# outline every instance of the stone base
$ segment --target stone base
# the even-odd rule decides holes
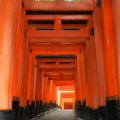
[[[14,110],[0,110],[0,120],[14,120],[15,118]]]
[[[99,113],[98,109],[94,109],[93,111],[92,109],[92,120],[100,120],[99,117]]]
[[[80,118],[80,111],[81,101],[76,101],[75,106],[75,110],[78,118],[79,116]]]
[[[12,109],[14,110],[15,116],[15,120],[20,120],[20,103],[18,99],[16,99],[12,101]]]
[[[29,115],[29,119],[32,119],[33,118],[32,113],[32,105],[29,105],[28,107]]]
[[[119,112],[117,112],[118,116],[118,120],[120,120],[120,110],[119,107],[117,111]]]
[[[100,106],[99,108],[98,106],[99,116],[100,120],[107,120],[107,111],[105,106]]]
[[[118,120],[118,100],[110,99],[109,98],[106,102],[107,116],[108,120]]]

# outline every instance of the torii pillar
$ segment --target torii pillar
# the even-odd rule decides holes
[[[117,113],[118,97],[118,88],[117,81],[118,83],[117,69],[117,65],[116,63],[117,59],[116,54],[115,35],[115,26],[114,22],[113,7],[113,1],[111,0],[103,0],[102,11],[103,9],[103,20],[104,24],[103,22],[104,28],[104,37],[105,53],[106,70],[106,74],[107,90],[107,97],[106,102],[107,112],[108,120],[117,120]]]
[[[0,22],[0,83],[1,87],[0,88],[0,119],[3,120],[13,120],[14,116],[14,112],[12,110],[12,89],[13,71],[14,54],[15,42],[15,33],[14,33],[16,29],[16,15],[15,17],[14,11],[16,11],[16,0],[10,0],[12,1],[6,0],[0,2],[2,8],[0,8],[1,9],[0,12],[1,19]]]
[[[113,3],[114,15],[115,25],[116,37],[116,41],[117,55],[117,62],[118,76],[118,88],[119,102],[118,116],[120,116],[120,0],[114,0]]]
[[[97,76],[98,86],[98,91],[99,99],[99,103],[98,107],[99,113],[100,118],[105,120],[106,118],[106,78],[105,63],[105,56],[104,52],[105,50],[104,45],[104,41],[103,26],[103,19],[102,10],[102,6],[97,6],[96,4],[95,9],[93,17],[94,15],[93,19],[94,17],[94,25],[95,35],[94,33],[95,39],[95,45],[96,61]]]

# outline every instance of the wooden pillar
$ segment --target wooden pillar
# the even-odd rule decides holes
[[[84,66],[84,72],[86,76],[85,79],[86,79],[85,82],[86,99],[86,102],[82,105],[86,106],[85,108],[87,109],[87,113],[85,110],[85,115],[83,117],[84,119],[88,118],[87,119],[97,120],[98,118],[98,100],[99,102],[98,95],[98,90],[97,75],[96,57],[95,48],[95,43],[93,35],[92,37],[91,35],[89,41],[87,41],[86,48],[85,48],[82,50],[83,54],[84,62],[83,60]]]
[[[12,90],[13,94],[12,103],[12,108],[14,109],[15,113],[15,120],[19,120],[20,118],[20,105],[22,102],[20,104],[20,100],[23,101],[23,98],[20,93],[20,92],[23,93],[23,89],[21,89],[23,78],[21,80],[21,77],[19,76],[23,75],[23,71],[22,72],[22,73],[21,75],[21,70],[23,70],[23,69],[20,68],[23,67],[23,55],[22,57],[23,47],[24,46],[23,44],[23,43],[25,39],[23,38],[24,34],[21,34],[25,31],[23,29],[24,25],[24,22],[23,24],[24,18],[22,12],[23,12],[22,9],[21,2],[23,1],[19,0],[17,2],[16,8],[17,6],[17,11],[16,9],[17,14],[16,19],[17,17],[17,23],[16,28],[17,26],[16,30],[16,34],[14,33],[16,37],[15,49],[14,64],[14,74],[13,78],[14,76],[13,81],[13,92]],[[22,46],[20,45],[22,44],[23,45],[23,46]],[[19,65],[22,64],[22,66]],[[19,57],[20,55],[21,57]],[[20,98],[21,96],[22,98]]]
[[[37,70],[37,75],[36,88],[36,94],[35,99],[38,101],[40,101],[40,98],[41,88],[40,84],[41,80],[40,78],[41,72],[39,68]]]
[[[52,103],[52,90],[53,82],[54,81],[50,80],[50,100]]]
[[[104,46],[104,39],[103,30],[102,13],[102,8],[100,7],[96,7],[95,9],[94,16],[94,20],[95,36],[95,46],[96,54],[97,70],[98,79],[99,91],[99,106],[105,106],[106,104],[106,84],[105,79],[106,81],[105,66],[105,58],[104,49],[105,51]]]
[[[104,41],[103,26],[103,22],[102,7],[99,7],[95,6],[94,17],[93,15],[94,22],[95,38],[95,46],[96,58],[97,72],[98,88],[99,101],[99,105],[98,109],[100,114],[101,119],[106,119],[106,77],[105,62],[105,55],[104,51],[105,51],[104,45]]]
[[[84,99],[83,95],[84,97],[83,84],[83,73],[82,60],[82,56],[81,52],[78,56],[77,54],[77,67],[78,77],[77,81],[78,89],[79,98],[77,99],[82,103]]]
[[[59,19],[57,20],[55,20],[55,26],[54,24],[55,30],[61,30],[61,20]]]
[[[116,59],[115,44],[115,29],[114,22],[113,13],[112,0],[109,0],[109,3],[108,0],[104,0],[103,3],[103,14],[104,30],[104,36],[105,52],[106,67],[107,79],[107,96],[110,97],[114,97],[118,96],[117,86],[117,82],[116,67]]]
[[[48,99],[47,101],[48,97],[47,94],[48,96],[48,78],[46,74],[44,74],[44,93],[43,98],[44,108],[44,112],[48,111]]]
[[[47,102],[49,105],[51,98],[50,100],[51,94],[51,80],[48,80],[47,93],[48,93],[47,98]]]
[[[48,78],[45,74],[44,83],[44,103],[47,103],[47,92],[48,82]]]
[[[31,52],[29,54],[29,63],[28,70],[29,68],[28,75],[28,96],[29,104],[31,104],[33,100],[34,95],[33,93],[34,91],[34,87],[33,89],[34,85],[34,79],[33,72],[34,68],[33,67],[34,65],[33,60],[33,56]]]
[[[43,102],[44,104],[44,87],[45,81],[44,72],[42,72],[41,75],[41,88],[42,86],[41,91],[42,89],[41,93],[42,97],[41,95],[41,99]]]
[[[103,12],[103,18],[104,34],[104,38],[105,50],[105,54],[106,70],[106,74],[107,90],[107,102],[106,100],[107,109],[108,119],[110,120],[112,119],[117,120],[117,111],[118,95],[118,88],[117,83],[118,79],[117,72],[117,66],[116,51],[115,38],[116,40],[115,33],[115,26],[114,22],[113,7],[113,0],[103,0],[103,4],[102,8]]]
[[[55,105],[57,98],[57,88],[54,82],[53,81],[52,92],[52,101]]]
[[[42,113],[43,111],[43,101],[44,87],[44,72],[42,72],[42,70],[38,68],[38,73],[37,77],[38,75],[37,80],[37,100],[40,102],[39,107],[39,113]]]
[[[5,120],[10,119],[12,120],[13,118],[13,111],[11,111],[12,107],[12,85],[13,75],[13,71],[14,65],[13,67],[14,61],[14,52],[15,46],[16,22],[16,0],[10,0],[12,1],[6,0],[0,2],[1,3],[0,7],[0,14],[1,18],[0,23],[0,83],[1,87],[0,88],[0,119]],[[9,117],[9,118],[7,117],[8,115]]]
[[[86,82],[86,107],[89,107],[90,106],[92,101],[91,96],[91,91],[90,87],[91,89],[90,84],[91,84],[90,81],[90,63],[89,50],[89,41],[87,41],[84,55],[84,60],[86,63],[86,70],[87,68],[86,72],[87,76],[86,74],[87,77]]]
[[[28,73],[28,94],[29,108],[29,119],[32,119],[35,115],[35,111],[34,110],[35,106],[34,95],[34,68],[35,66],[34,61],[35,59],[31,52],[31,50],[28,56],[29,60],[29,63],[28,70],[29,68]]]
[[[38,71],[37,73],[38,69],[37,60],[35,60],[34,73],[34,95],[33,100],[36,101],[37,99],[36,100],[37,90],[37,75]]]
[[[21,33],[20,35],[21,31],[21,27],[20,24],[21,26],[22,14],[21,1],[18,1],[18,9],[17,13],[18,11],[17,20],[17,28],[16,37],[15,52],[14,68],[14,73],[13,88],[13,96],[16,97],[14,96],[18,97],[18,89],[17,91],[18,87],[18,70],[19,56],[19,46],[21,39],[20,40],[21,36]]]
[[[119,28],[120,24],[120,21],[119,23],[120,19],[120,11],[119,7],[120,1],[118,0],[113,0],[113,5],[114,15],[115,27],[116,35],[115,33],[116,37],[116,42],[117,56],[117,68],[118,72],[117,70],[118,75],[117,73],[118,77],[118,88],[119,102],[120,100],[120,26]],[[118,116],[120,116],[120,110],[119,108],[118,111]],[[120,109],[120,101],[119,103],[119,107]]]

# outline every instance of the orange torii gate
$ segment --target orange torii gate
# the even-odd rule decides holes
[[[54,108],[57,103],[57,86],[54,80],[48,80],[48,76],[39,68],[39,64],[35,56],[44,55],[56,56],[65,55],[75,55],[77,60],[77,64],[75,68],[75,91],[76,109],[77,115],[84,119],[89,119],[90,118],[94,120],[99,119],[117,120],[119,117],[119,111],[118,106],[120,90],[119,69],[120,69],[119,62],[119,27],[119,20],[120,16],[119,5],[119,0],[104,0],[102,1],[98,0],[94,2],[92,0],[88,0],[78,3],[78,4],[70,2],[70,3],[58,0],[56,3],[60,6],[52,6],[56,4],[54,2],[50,3],[38,2],[28,0],[25,0],[25,4],[21,6],[22,2],[21,0],[5,0],[0,2],[0,70],[0,119],[5,120],[12,119],[20,120],[27,119],[35,117],[38,113],[47,111],[50,100]],[[44,25],[48,27],[54,26],[54,30],[39,30],[39,24],[37,30],[35,25],[29,27],[28,20],[46,20],[47,18],[54,21],[54,25]],[[62,26],[61,22],[67,20],[82,20],[86,20],[86,25],[77,25],[72,24],[76,29],[76,25],[82,28],[81,29],[75,30],[65,30],[66,26],[70,26],[65,24]],[[46,15],[41,16],[29,15],[30,12],[34,14],[35,10],[40,10],[36,13],[38,13],[42,10],[51,10],[56,11],[57,14],[62,14],[62,9],[66,13],[73,10],[73,15]],[[88,15],[74,15],[77,10],[79,14],[87,13]],[[67,69],[71,69],[75,65],[67,66]],[[47,4],[49,4],[49,9],[47,8]],[[59,69],[62,66],[58,65]],[[67,7],[69,3],[70,7]],[[23,13],[26,11],[26,14]],[[48,35],[48,38],[45,37]]]

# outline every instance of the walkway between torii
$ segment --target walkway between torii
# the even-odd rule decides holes
[[[48,114],[45,115],[35,119],[38,120],[76,120],[75,114],[73,110],[58,110],[60,109],[56,110],[53,112],[53,111],[48,113]],[[80,120],[80,119],[79,118],[79,120]]]

